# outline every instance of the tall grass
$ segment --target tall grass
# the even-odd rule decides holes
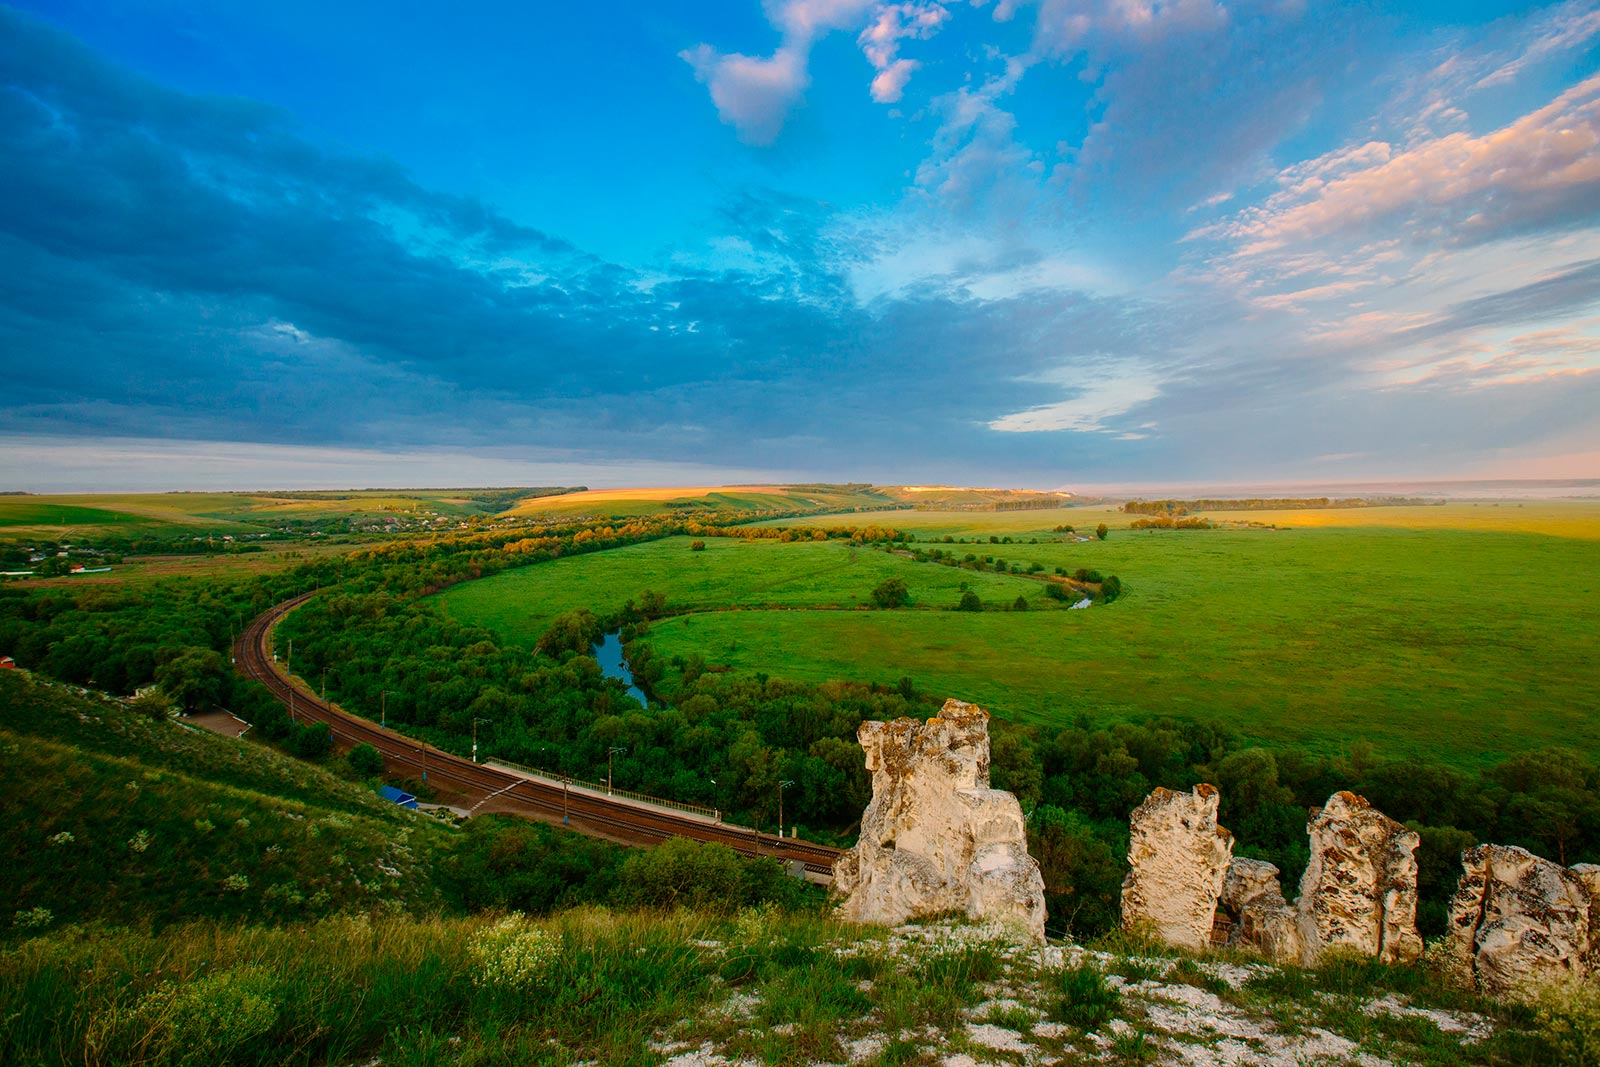
[[[160,933],[77,927],[27,941],[0,954],[0,1017],[9,1021],[0,1042],[0,1062],[148,1067],[210,1063],[259,1064],[342,1061],[385,1047],[415,1059],[444,1034],[465,1045],[515,1046],[522,1062],[558,1062],[580,1053],[614,1064],[634,1060],[650,1033],[694,1012],[710,987],[715,961],[695,943],[714,930],[714,922],[687,914],[663,917],[577,909],[546,923],[497,919],[334,918],[303,927],[271,929],[200,922]],[[493,946],[510,929],[554,947],[534,982],[493,964]]]

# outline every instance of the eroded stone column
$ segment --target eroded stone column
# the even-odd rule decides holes
[[[1311,966],[1329,948],[1344,948],[1388,962],[1411,962],[1420,956],[1423,945],[1416,927],[1417,864],[1415,857],[1419,836],[1372,807],[1365,799],[1347,791],[1334,794],[1325,807],[1314,813],[1308,825],[1311,859],[1302,880],[1297,909],[1302,961]]]
[[[1122,918],[1124,927],[1131,930],[1148,925],[1163,940],[1176,946],[1199,949],[1209,946],[1217,905],[1231,857],[1233,835],[1216,823],[1220,796],[1215,786],[1200,784],[1189,794],[1159,787],[1133,812],[1130,820],[1129,871],[1122,886]]]
[[[873,797],[864,813],[858,845],[844,853],[835,866],[833,891],[842,898],[837,914],[851,921],[890,925],[940,913],[959,912],[971,918],[1013,921],[1031,940],[1044,941],[1044,887],[1039,865],[1028,853],[1024,818],[1014,794],[990,788],[989,713],[977,706],[952,699],[927,723],[908,718],[887,722],[864,722],[857,732],[873,779]]]

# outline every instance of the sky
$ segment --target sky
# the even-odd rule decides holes
[[[811,480],[1061,487],[1086,484],[1600,476],[1600,0],[1549,5],[1209,0],[660,0],[571,4],[126,2],[0,5],[0,488],[39,490],[460,484],[687,484]]]

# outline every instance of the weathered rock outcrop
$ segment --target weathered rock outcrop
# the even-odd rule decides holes
[[[1600,974],[1600,865],[1586,863],[1573,865],[1569,870],[1582,883],[1589,898],[1590,938],[1590,948],[1586,963],[1589,974]]]
[[[1171,944],[1200,950],[1210,943],[1217,904],[1229,865],[1233,841],[1231,833],[1217,824],[1219,793],[1213,785],[1200,784],[1189,794],[1158,787],[1131,815],[1128,873],[1122,887],[1122,921],[1128,929],[1151,925],[1158,936]]]
[[[1481,845],[1462,853],[1464,871],[1450,907],[1448,947],[1452,973],[1461,984],[1494,995],[1527,999],[1551,982],[1588,973],[1591,956],[1591,873],[1587,870],[1580,874],[1514,846]]]
[[[1248,946],[1275,960],[1299,960],[1301,953],[1297,911],[1286,902],[1281,890],[1279,869],[1269,862],[1234,856],[1228,867],[1219,903],[1233,923],[1229,944]]]
[[[857,733],[873,778],[873,796],[863,816],[859,843],[840,857],[834,869],[833,890],[844,897],[837,910],[842,918],[859,922],[892,925],[940,913],[961,912],[974,919],[1015,920],[1036,941],[1044,941],[1044,887],[1039,865],[1027,852],[1025,823],[1018,800],[1010,793],[990,788],[989,714],[978,706],[950,699],[936,717],[924,723],[908,718],[887,722],[864,721]]]
[[[1372,807],[1365,799],[1350,792],[1338,792],[1309,820],[1310,860],[1302,881],[1297,909],[1302,961],[1311,966],[1327,948],[1344,948],[1388,962],[1411,962],[1421,955],[1423,945],[1416,927],[1417,864],[1415,857],[1419,836]]]

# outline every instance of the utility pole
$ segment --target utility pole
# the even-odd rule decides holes
[[[614,755],[620,752],[624,752],[626,748],[613,746],[609,748],[608,757],[607,792],[608,796],[612,794],[613,768]]]
[[[562,775],[563,793],[563,821],[564,825],[569,824],[569,790],[570,776]]]
[[[322,670],[321,689],[321,698],[324,703],[326,702],[326,686],[327,670],[325,666]]]
[[[380,728],[386,729],[386,689],[381,692],[381,717]]]
[[[477,725],[481,722],[486,723],[494,721],[490,719],[473,717],[473,726],[472,759],[474,763],[478,763]]]
[[[422,776],[424,782],[427,782],[426,755],[426,745],[425,742],[419,745],[419,750],[421,754]]]
[[[783,802],[783,791],[785,787],[794,784],[791,780],[784,780],[779,783],[778,827],[778,836],[781,840],[784,835]]]

